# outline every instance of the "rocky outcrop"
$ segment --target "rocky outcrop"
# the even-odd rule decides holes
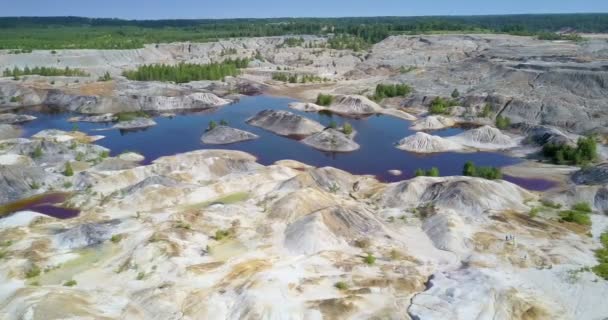
[[[517,146],[517,140],[503,133],[499,129],[489,126],[484,126],[479,128],[470,130],[456,136],[448,138],[450,140],[469,147],[488,150],[497,149],[508,149]]]
[[[37,119],[36,117],[29,115],[19,114],[3,113],[5,114],[0,114],[0,124],[16,124],[20,123],[27,122]]]
[[[259,138],[260,137],[252,133],[246,131],[233,128],[226,126],[218,126],[204,133],[201,138],[201,141],[206,144],[228,144],[250,140]]]
[[[132,120],[119,122],[120,123],[115,124],[112,128],[116,129],[125,130],[135,130],[148,128],[157,125],[157,124],[153,119],[147,118],[137,118]]]
[[[454,126],[457,123],[453,119],[442,116],[428,116],[418,120],[413,123],[413,125],[409,128],[412,130],[436,130]]]
[[[338,130],[329,128],[321,132],[312,135],[302,140],[302,144],[303,143],[312,147],[319,150],[331,152],[351,152],[359,149],[361,147],[346,135]]]
[[[433,136],[423,132],[419,132],[415,134],[404,138],[397,143],[396,147],[402,150],[418,153],[432,153],[452,151],[458,151],[464,148],[459,144],[437,136]]]
[[[290,103],[289,106],[290,108],[298,111],[309,112],[316,112],[326,110],[327,108],[313,103],[301,102],[296,102],[294,103]]]
[[[355,95],[338,95],[333,97],[333,102],[327,109],[334,113],[347,116],[365,116],[375,114],[379,112],[382,108],[378,104],[363,96]]]
[[[13,125],[1,124],[0,125],[0,140],[10,139],[17,138],[21,135],[21,131],[19,127]]]
[[[608,185],[608,163],[603,163],[594,166],[590,166],[582,169],[576,172],[572,175],[572,179],[576,184],[589,185]]]
[[[69,122],[86,122],[99,123],[110,122],[114,122],[118,120],[118,117],[111,113],[106,114],[90,116],[79,116],[73,117],[68,119]]]
[[[248,124],[262,128],[280,135],[286,136],[305,137],[320,132],[324,129],[324,126],[317,122],[287,111],[269,109],[260,112],[251,118],[247,120]]]

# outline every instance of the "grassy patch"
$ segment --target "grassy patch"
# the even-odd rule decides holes
[[[334,283],[334,287],[340,290],[347,290],[348,288],[348,284],[345,282],[341,281]]]
[[[134,111],[132,112],[123,112],[116,114],[116,116],[119,122],[127,121],[131,121],[137,118],[149,118],[148,114],[142,111]]]
[[[575,223],[580,225],[589,226],[591,225],[591,221],[589,213],[591,213],[591,209],[589,205],[585,203],[578,203],[574,204],[570,210],[564,210],[559,212],[559,216],[562,221]]]

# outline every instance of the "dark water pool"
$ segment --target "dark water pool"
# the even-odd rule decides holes
[[[438,167],[442,175],[460,175],[465,161],[472,161],[481,166],[507,166],[521,161],[500,153],[485,152],[469,153],[445,153],[426,155],[415,154],[396,149],[393,145],[403,137],[416,133],[409,130],[410,122],[392,117],[379,115],[363,119],[351,119],[333,115],[299,112],[288,108],[288,104],[296,100],[266,96],[244,97],[238,102],[210,112],[190,113],[170,118],[156,117],[157,126],[142,131],[130,132],[122,132],[118,130],[96,131],[100,129],[109,128],[112,124],[77,123],[78,130],[91,134],[105,135],[105,139],[95,142],[112,150],[113,156],[124,151],[136,151],[144,155],[148,163],[158,157],[200,149],[229,149],[245,151],[257,156],[260,163],[267,165],[283,159],[294,159],[317,167],[330,166],[342,169],[355,174],[370,174],[388,182],[397,181],[412,177],[415,170],[419,168],[427,169]],[[260,111],[268,108],[287,110],[307,117],[327,125],[333,120],[340,124],[350,122],[358,133],[355,139],[361,146],[360,150],[350,153],[331,153],[319,151],[291,139],[279,136],[256,127],[246,124],[245,120]],[[204,144],[199,140],[210,120],[218,121],[227,120],[230,126],[252,132],[260,136],[260,139],[222,146]],[[25,135],[29,136],[41,130],[51,128],[66,130],[72,130],[74,124],[67,122],[67,118],[74,115],[65,113],[28,112],[35,115],[38,119],[24,125]],[[461,127],[432,132],[440,136],[450,136],[462,132]],[[387,172],[393,169],[401,170],[404,174],[396,177]],[[516,180],[518,184],[527,187],[526,181]],[[531,183],[530,188],[538,187],[538,183]]]
[[[15,212],[28,210],[44,214],[61,219],[66,219],[75,217],[79,214],[79,210],[75,209],[62,207],[58,205],[64,202],[69,195],[68,193],[58,192],[51,192],[23,199],[0,206],[0,216],[8,215]]]

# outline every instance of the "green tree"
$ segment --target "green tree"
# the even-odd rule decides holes
[[[472,177],[476,176],[476,168],[473,162],[471,161],[467,161],[464,166],[463,171],[463,175],[466,176],[472,176]]]
[[[459,93],[458,89],[454,89],[452,93],[451,92],[451,96],[454,100],[455,99],[460,97],[460,93]]]
[[[332,104],[333,100],[333,96],[329,95],[321,94],[319,94],[316,101],[316,104],[323,106],[328,106]]]
[[[496,119],[496,127],[502,130],[509,128],[511,121],[508,117],[503,117],[499,115]]]
[[[210,131],[216,128],[217,127],[217,123],[215,121],[211,120],[208,125],[207,131]]]
[[[351,124],[347,122],[343,124],[343,133],[347,135],[348,135],[352,134],[353,130],[353,128]]]
[[[70,162],[66,162],[64,172],[63,171],[64,176],[73,176],[74,172]]]

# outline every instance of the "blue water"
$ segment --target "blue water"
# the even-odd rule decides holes
[[[443,176],[461,174],[465,161],[472,161],[479,166],[505,166],[517,163],[521,160],[498,153],[487,152],[467,153],[445,153],[422,155],[407,152],[395,148],[394,144],[401,139],[416,132],[408,129],[411,122],[392,117],[380,115],[362,119],[353,119],[332,115],[299,112],[288,108],[288,103],[296,101],[291,99],[266,96],[244,97],[238,102],[213,111],[177,115],[175,118],[154,117],[158,125],[142,131],[124,132],[117,130],[97,131],[96,129],[110,128],[111,124],[77,123],[77,129],[89,134],[106,136],[95,143],[111,149],[113,155],[128,151],[136,151],[145,156],[148,163],[159,157],[200,149],[228,149],[245,151],[257,156],[259,162],[265,165],[271,164],[278,160],[293,159],[318,167],[331,166],[356,174],[373,174],[383,181],[399,181],[413,176],[413,172],[418,168],[429,169],[437,166]],[[332,120],[340,124],[347,122],[351,123],[357,132],[355,141],[361,145],[360,149],[351,153],[331,153],[319,151],[290,138],[279,136],[248,124],[244,121],[263,109],[284,109],[328,125]],[[228,145],[205,145],[199,140],[211,120],[218,122],[223,119],[227,121],[230,126],[252,132],[260,136],[260,139]],[[66,121],[74,114],[60,113],[27,112],[39,118],[24,125],[25,135],[30,136],[41,130],[52,128],[71,131],[75,125]],[[441,136],[452,136],[463,131],[458,128],[443,129],[432,133]],[[390,175],[387,171],[392,169],[402,170],[404,174],[397,177]]]

